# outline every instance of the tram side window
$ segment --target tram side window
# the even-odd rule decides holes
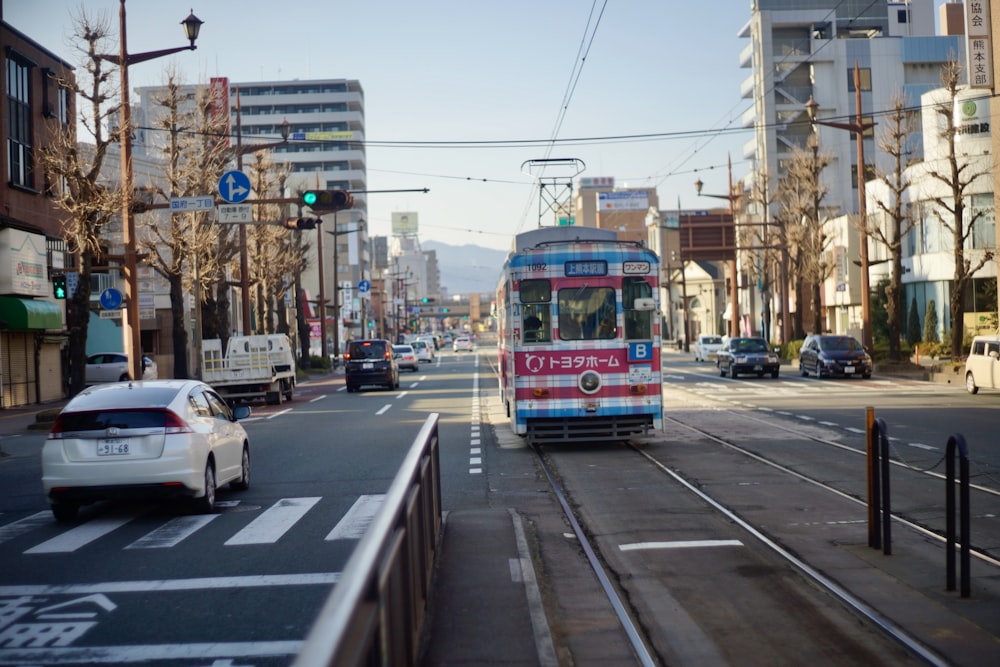
[[[559,337],[563,340],[579,340],[612,339],[616,337],[616,306],[615,289],[608,287],[591,288],[585,286],[560,289],[558,293],[558,313]]]
[[[622,288],[625,331],[625,338],[630,339],[652,339],[652,311],[641,311],[635,309],[635,299],[652,297],[652,289],[650,285],[644,278],[634,277],[628,277],[623,280]]]
[[[551,285],[549,280],[541,279],[537,280],[522,280],[519,285],[519,293],[521,305],[522,331],[522,339],[523,343],[549,342],[551,338]]]

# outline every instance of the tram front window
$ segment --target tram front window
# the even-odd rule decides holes
[[[607,287],[592,288],[584,286],[577,288],[565,288],[558,291],[558,316],[559,336],[560,340],[580,340],[613,339],[617,336],[615,289]]]

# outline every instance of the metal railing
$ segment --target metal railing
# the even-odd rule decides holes
[[[293,666],[298,667],[381,665],[416,665],[419,655],[421,634],[429,600],[432,575],[442,523],[438,424],[439,414],[431,413],[414,441],[367,532],[358,544],[304,643]]]

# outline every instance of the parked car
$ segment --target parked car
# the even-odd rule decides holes
[[[217,487],[228,483],[235,489],[248,489],[250,478],[250,451],[247,433],[237,420],[250,416],[250,407],[243,405],[231,409],[217,392],[198,380],[153,380],[132,383],[104,384],[87,388],[68,403],[57,417],[42,449],[42,484],[56,520],[69,521],[77,517],[79,506],[107,499],[139,497],[189,498],[199,512],[208,513],[215,509]]]
[[[127,355],[120,352],[103,352],[89,355],[86,362],[85,373],[85,384],[89,385],[101,383],[125,381],[129,379],[129,364]],[[157,379],[158,373],[156,362],[144,354],[142,360],[142,380],[148,380]]]
[[[415,351],[411,345],[399,344],[401,345],[393,345],[393,352],[398,355],[397,363],[400,370],[406,369],[414,372],[418,371],[419,362]]]
[[[965,385],[969,394],[977,394],[980,388],[996,389],[1000,388],[1000,336],[994,335],[975,336],[972,343],[965,367]]]
[[[433,346],[424,340],[418,339],[411,343],[418,362],[425,362],[430,363],[433,359]]]
[[[473,344],[471,338],[468,336],[459,336],[454,339],[453,346],[453,352],[464,351],[473,351]]]
[[[345,378],[347,392],[355,392],[365,385],[381,385],[390,390],[399,387],[399,372],[397,356],[388,340],[380,339],[351,340],[344,356]]]
[[[768,372],[774,379],[779,376],[780,360],[776,352],[770,349],[766,340],[760,337],[735,337],[727,340],[717,354],[717,362],[722,378],[728,374],[733,378],[737,378],[739,374],[756,374],[759,378]]]
[[[799,368],[801,375],[805,377],[812,373],[818,378],[834,376],[860,376],[864,378],[871,378],[873,366],[872,360],[859,341],[848,335],[814,334],[806,337],[800,350],[799,359]]]
[[[694,346],[694,353],[695,361],[715,360],[720,349],[722,348],[723,342],[721,336],[703,334],[698,336]]]

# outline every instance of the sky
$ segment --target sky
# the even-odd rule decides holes
[[[417,212],[421,239],[509,250],[513,235],[539,225],[539,185],[522,167],[526,161],[570,157],[586,167],[577,177],[614,177],[618,188],[656,188],[663,208],[711,208],[719,205],[695,194],[694,181],[702,179],[705,193],[727,192],[726,156],[732,156],[734,179],[751,170],[742,148],[753,136],[739,121],[752,102],[740,97],[740,85],[752,72],[739,66],[739,54],[750,42],[737,36],[751,16],[748,0],[423,0],[285,0],[280,2],[200,0],[133,0],[126,4],[128,49],[131,54],[184,45],[182,21],[191,11],[204,22],[195,51],[130,66],[131,87],[162,85],[171,65],[185,83],[202,83],[221,75],[235,82],[333,78],[358,79],[365,93],[368,190],[429,188],[429,192],[368,195],[369,233],[388,236],[393,212]],[[103,16],[117,36],[120,0],[2,0],[4,21],[74,65],[73,16]],[[547,173],[564,181],[577,170],[564,169]]]

